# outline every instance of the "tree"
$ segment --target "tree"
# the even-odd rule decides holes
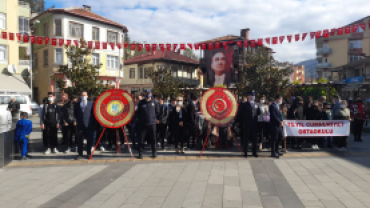
[[[189,48],[186,48],[183,53],[183,55],[190,58],[195,60],[199,60],[198,56],[196,56],[193,50]]]
[[[124,60],[128,60],[128,59],[132,58],[131,53],[131,52],[130,48],[124,48]],[[127,42],[129,46],[131,42],[129,35],[128,34],[128,33],[124,33],[124,41],[126,44]]]
[[[295,85],[297,85],[301,84],[301,81],[297,80],[296,80],[292,83]]]
[[[67,56],[71,63],[66,65],[61,65],[58,72],[63,74],[71,82],[71,86],[66,86],[67,82],[63,79],[58,78],[53,75],[52,78],[56,83],[56,85],[60,92],[66,93],[70,96],[73,95],[77,95],[83,91],[87,91],[90,96],[96,96],[107,90],[115,87],[111,85],[111,80],[107,84],[103,84],[103,81],[99,79],[99,69],[102,64],[94,65],[90,63],[91,59],[91,55],[94,49],[90,49],[86,47],[87,43],[82,39],[80,41],[80,47],[74,46],[76,45],[65,46]]]
[[[40,13],[44,11],[45,11],[45,4],[44,0],[23,0],[28,3],[29,3],[31,10],[32,13]]]
[[[246,64],[240,66],[240,78],[239,83],[236,84],[236,87],[240,96],[247,92],[254,90],[257,96],[265,95],[269,98],[272,98],[277,95],[286,95],[291,84],[289,83],[290,77],[292,72],[290,67],[280,69],[272,67],[270,63],[273,59],[273,57],[269,55],[268,51],[262,47],[258,47],[255,53],[247,52],[246,54],[242,54]]]

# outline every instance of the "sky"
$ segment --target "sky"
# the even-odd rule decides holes
[[[296,34],[340,27],[370,15],[370,5],[369,0],[265,0],[139,0],[116,0],[112,1],[92,0],[45,0],[47,8],[53,5],[57,8],[72,7],[81,7],[85,4],[91,6],[93,12],[106,17],[127,26],[131,40],[150,43],[193,43],[227,35],[240,35],[240,29],[250,28],[250,39],[292,35]],[[306,60],[316,58],[315,42],[308,37],[303,41],[289,43],[285,40],[282,44],[268,46],[275,51],[274,58],[280,61],[287,61],[295,63]]]

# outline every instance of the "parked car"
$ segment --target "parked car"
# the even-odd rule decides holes
[[[35,101],[31,101],[32,114],[34,114],[38,113],[39,107],[39,106]]]
[[[0,111],[7,111],[8,105],[8,104],[13,96],[20,105],[20,112],[26,112],[29,114],[27,115],[32,115],[32,111],[31,102],[30,98],[26,95],[20,95],[15,94],[13,95],[0,95]]]

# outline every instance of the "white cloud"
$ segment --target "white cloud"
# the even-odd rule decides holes
[[[241,28],[250,28],[250,38],[261,38],[308,32],[339,27],[347,24],[369,15],[370,7],[368,0],[300,0],[266,0],[262,1],[250,0],[175,0],[118,0],[112,1],[90,0],[64,0],[59,2],[65,7],[87,4],[91,5],[93,11],[123,24],[128,27],[131,39],[137,41],[146,41],[150,43],[179,43],[196,42],[230,34],[239,35]],[[271,46],[275,52],[275,56],[278,60],[296,62],[308,59],[315,58],[315,42],[308,37],[305,42],[296,42],[288,43],[286,39],[282,45],[275,45]]]

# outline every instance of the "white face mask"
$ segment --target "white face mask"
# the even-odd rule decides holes
[[[255,100],[255,96],[251,96],[251,101],[254,101]]]
[[[340,108],[345,108],[347,106],[344,104],[340,104]]]
[[[280,100],[278,104],[281,105],[282,104],[282,100]]]
[[[265,100],[260,100],[260,103],[265,103]]]
[[[178,101],[178,105],[183,105],[183,102],[182,101]]]
[[[84,101],[88,100],[87,99],[87,96],[83,96],[80,98]]]
[[[54,98],[52,97],[48,97],[48,101],[51,102],[53,102]]]

